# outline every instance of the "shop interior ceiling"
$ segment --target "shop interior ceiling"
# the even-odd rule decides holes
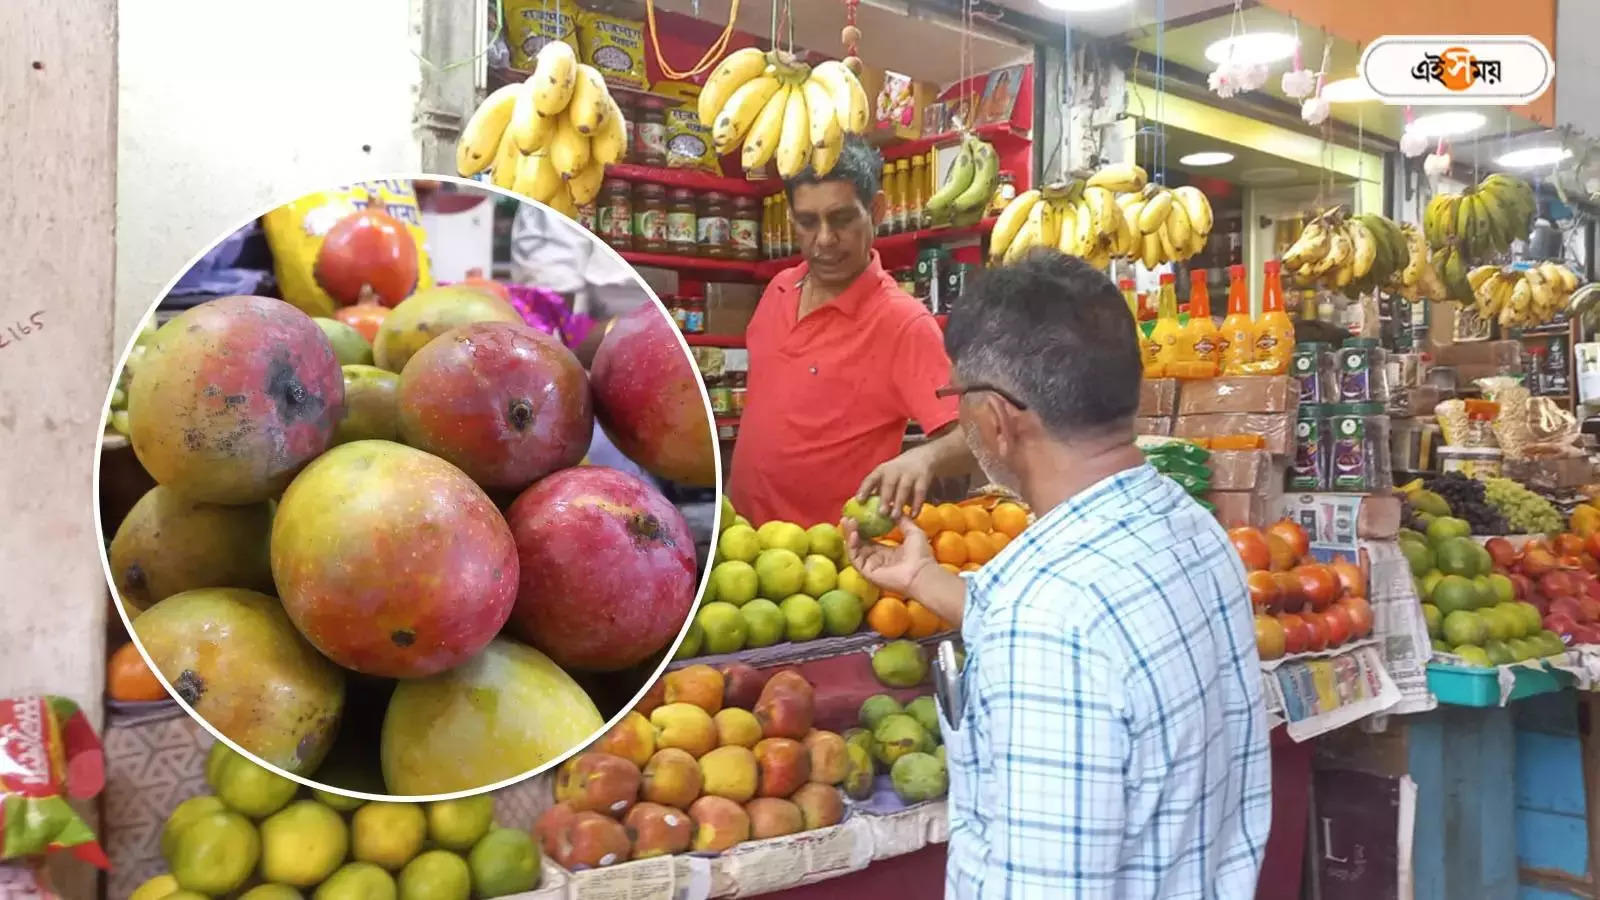
[[[906,2],[899,0],[861,0],[856,19],[862,35],[858,54],[869,66],[898,72],[945,87],[958,82],[964,73],[959,47],[959,20],[926,3]],[[831,54],[842,53],[840,32],[845,23],[844,5],[836,0],[789,0],[795,13],[794,46]],[[974,32],[965,74],[978,73],[1033,59],[1033,48],[978,28]],[[730,0],[656,0],[656,8],[681,13],[719,24],[726,24]],[[775,0],[741,0],[736,26],[742,31],[764,37],[770,33]]]

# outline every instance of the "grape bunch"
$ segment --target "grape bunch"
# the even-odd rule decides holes
[[[1485,480],[1485,494],[1488,502],[1502,513],[1515,533],[1528,534],[1556,534],[1565,530],[1565,523],[1560,514],[1550,502],[1517,482],[1507,478],[1491,477]]]
[[[1453,515],[1468,522],[1472,533],[1483,535],[1499,535],[1508,533],[1508,523],[1501,509],[1486,499],[1486,485],[1481,481],[1458,472],[1449,472],[1427,479],[1425,483],[1427,489],[1442,496],[1450,505]]]

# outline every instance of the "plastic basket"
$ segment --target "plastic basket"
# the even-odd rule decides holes
[[[1498,668],[1450,665],[1445,663],[1429,663],[1427,667],[1427,681],[1429,689],[1441,703],[1481,708],[1499,706]],[[1519,665],[1507,667],[1513,672],[1515,680],[1507,702],[1539,694],[1554,692],[1573,686],[1575,679],[1567,673],[1549,669],[1534,669]]]

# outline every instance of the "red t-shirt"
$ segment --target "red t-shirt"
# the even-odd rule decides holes
[[[746,333],[749,361],[748,393],[732,462],[727,493],[738,511],[757,525],[776,519],[806,526],[839,520],[842,506],[874,467],[899,454],[908,422],[914,419],[929,435],[957,420],[958,398],[938,398],[934,392],[950,380],[950,363],[944,351],[942,333],[932,315],[885,272],[875,251],[870,265],[845,292],[799,320],[800,283],[808,268],[803,264],[780,273],[765,290]]]

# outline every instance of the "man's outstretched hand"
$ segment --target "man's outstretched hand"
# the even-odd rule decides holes
[[[855,521],[849,518],[843,519],[839,526],[845,537],[847,553],[853,566],[868,580],[882,589],[904,596],[910,595],[912,582],[928,567],[938,568],[928,538],[911,520],[901,516],[898,524],[904,537],[900,545],[888,546],[865,540],[860,536]]]
[[[858,489],[857,498],[863,500],[877,493],[881,500],[881,511],[886,515],[898,517],[907,509],[914,516],[924,503],[935,476],[936,457],[926,444],[907,451],[879,465],[868,474]]]

